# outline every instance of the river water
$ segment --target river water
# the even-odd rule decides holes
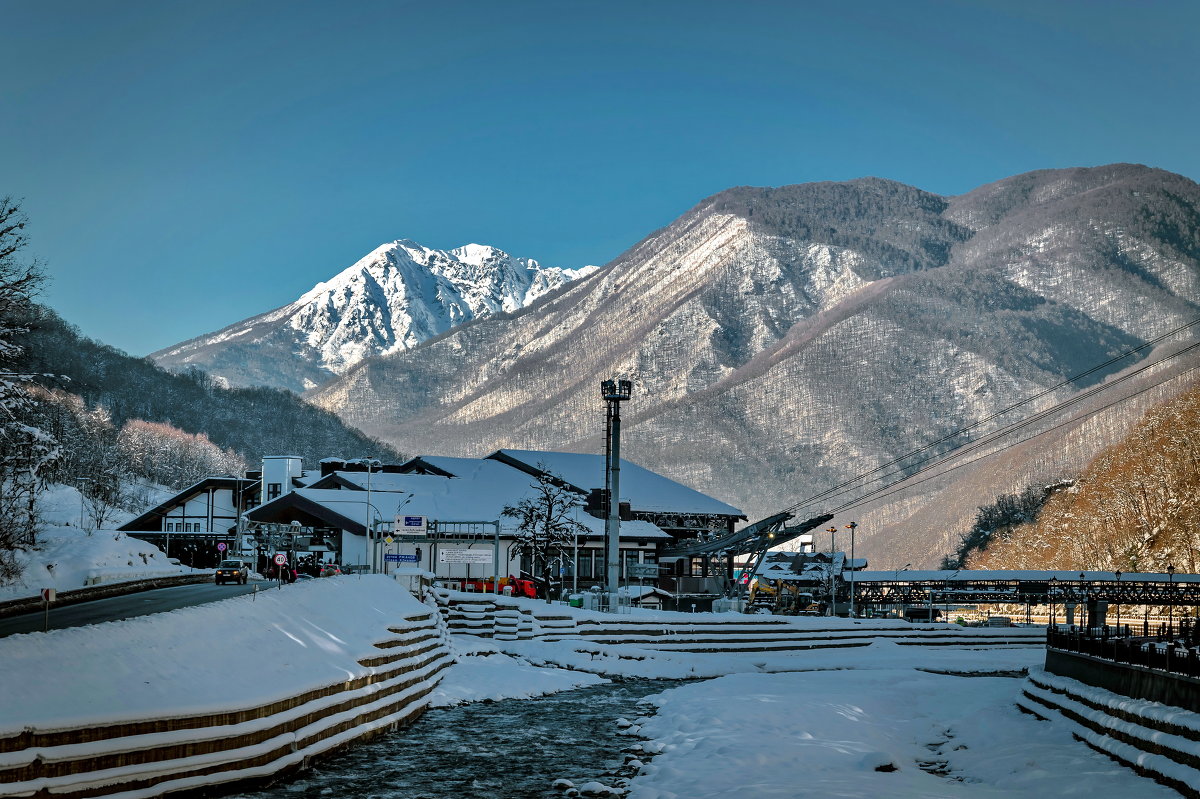
[[[296,799],[300,796],[353,797],[357,799],[464,799],[487,797],[513,799],[562,797],[562,792],[550,786],[558,778],[568,779],[578,785],[593,779],[612,786],[616,769],[623,764],[623,750],[638,740],[621,734],[614,721],[623,717],[632,721],[652,710],[638,700],[679,684],[668,681],[630,680],[586,687],[536,699],[476,703],[429,711],[410,727],[351,748],[267,789],[242,795],[247,799]]]

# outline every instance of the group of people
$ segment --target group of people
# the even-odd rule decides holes
[[[268,554],[260,554],[259,558],[258,571],[265,577],[269,579],[280,579],[285,582],[295,582],[301,574],[316,577],[326,576],[337,571],[335,564],[323,562],[316,553],[299,556],[294,553],[287,553],[291,556],[286,564],[276,565]]]

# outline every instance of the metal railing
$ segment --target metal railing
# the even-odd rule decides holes
[[[1118,627],[1080,628],[1050,628],[1047,633],[1047,645],[1051,648],[1088,655],[1122,664],[1140,666],[1191,677],[1200,677],[1200,626],[1194,619],[1185,618],[1178,624],[1164,624],[1153,630],[1148,624]],[[1136,627],[1142,627],[1141,635],[1135,634]]]

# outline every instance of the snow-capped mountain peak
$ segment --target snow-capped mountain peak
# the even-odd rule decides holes
[[[541,266],[536,260],[513,256],[495,247],[474,243],[448,250],[431,249],[406,238],[379,246],[330,279],[314,286],[291,304],[151,355],[154,360],[167,367],[197,366],[234,384],[270,384],[303,391],[367,358],[409,349],[462,323],[495,313],[517,311],[567,282],[588,275],[599,267],[568,269]],[[304,363],[300,369],[284,360]]]

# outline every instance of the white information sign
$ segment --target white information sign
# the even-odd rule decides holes
[[[493,552],[485,550],[451,549],[441,549],[439,553],[439,562],[450,564],[491,564],[493,560]]]
[[[410,516],[398,515],[395,520],[394,530],[397,534],[408,535],[425,535],[427,532],[427,517],[421,516]]]

